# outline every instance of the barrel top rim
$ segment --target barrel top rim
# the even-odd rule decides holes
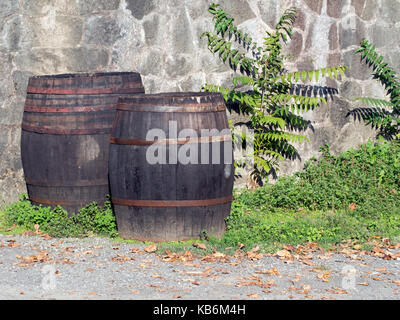
[[[54,79],[71,78],[80,78],[99,77],[109,76],[130,75],[139,75],[140,77],[140,73],[136,72],[97,72],[89,73],[91,72],[87,72],[85,73],[68,73],[56,74],[38,75],[30,77],[30,79],[37,79],[50,80]]]
[[[120,97],[118,101],[119,102],[123,102],[136,101],[140,99],[147,98],[153,99],[162,98],[188,98],[205,97],[209,96],[214,97],[222,97],[222,93],[214,92],[202,92],[190,91],[188,92],[173,92],[153,93],[149,94],[147,93],[140,93],[133,96],[125,97]]]

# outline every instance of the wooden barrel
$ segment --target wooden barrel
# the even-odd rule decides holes
[[[225,102],[221,94],[188,92],[181,93],[143,94],[128,98],[121,98],[118,103],[116,116],[110,140],[109,171],[111,197],[120,236],[127,239],[158,241],[198,238],[205,229],[210,235],[221,236],[225,229],[225,218],[229,215],[232,198],[234,172],[231,134],[228,125]]]
[[[119,97],[145,93],[139,74],[130,72],[116,72],[112,73],[74,74],[51,75],[31,77],[28,84],[22,124],[21,143],[21,158],[29,197],[32,203],[53,207],[59,204],[71,214],[76,213],[79,209],[91,202],[95,201],[102,205],[109,193],[108,174],[108,159],[109,139]]]

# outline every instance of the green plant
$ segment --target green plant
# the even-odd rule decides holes
[[[304,170],[289,177],[281,177],[273,184],[267,184],[252,191],[247,190],[235,195],[235,199],[232,205],[231,215],[227,219],[227,231],[221,240],[211,239],[215,243],[222,243],[228,246],[237,246],[238,241],[251,248],[256,245],[271,247],[283,244],[300,244],[309,241],[325,244],[339,243],[343,240],[352,239],[363,243],[376,235],[389,238],[398,242],[400,238],[400,145],[399,141],[373,143],[370,141],[356,149],[352,149],[337,155],[332,155],[327,144],[321,148],[322,156],[318,160],[314,158],[307,162]]]
[[[356,115],[360,118],[364,120],[367,125],[379,130],[378,134],[386,139],[400,138],[400,81],[392,67],[388,63],[384,61],[384,57],[378,54],[375,50],[375,46],[363,38],[358,49],[354,53],[361,54],[361,58],[373,71],[372,75],[375,80],[379,81],[386,91],[390,98],[390,101],[375,98],[363,97],[356,97],[354,101],[359,101],[366,107],[353,109],[350,114]]]
[[[111,204],[109,201],[105,202],[104,207],[100,207],[94,202],[81,209],[76,215],[68,216],[67,212],[59,206],[54,208],[32,205],[28,199],[27,195],[25,194],[20,196],[20,201],[12,204],[4,209],[4,214],[6,222],[10,225],[14,224],[25,227],[29,230],[33,229],[34,225],[39,225],[40,231],[56,237],[80,237],[92,234],[105,235],[110,237],[114,237],[118,235],[116,227],[115,217],[111,209]]]
[[[240,111],[249,115],[249,121],[245,124],[254,131],[254,150],[253,154],[254,164],[253,178],[259,182],[263,179],[267,178],[270,173],[279,169],[279,160],[296,158],[299,154],[293,144],[308,140],[305,136],[293,132],[306,129],[309,124],[300,114],[315,108],[326,102],[325,98],[319,95],[309,96],[297,95],[292,90],[299,81],[306,83],[315,79],[316,83],[322,77],[338,78],[339,74],[343,74],[346,68],[341,66],[289,73],[285,69],[283,64],[286,57],[282,53],[282,41],[285,45],[292,36],[292,31],[296,16],[296,8],[290,8],[285,11],[277,24],[273,32],[267,32],[261,47],[247,34],[238,29],[234,22],[234,18],[230,17],[216,4],[211,4],[208,11],[212,14],[215,21],[214,32],[204,32],[200,37],[207,37],[209,50],[230,66],[235,71],[239,71],[242,75],[233,78],[233,89],[206,83],[203,89],[207,91],[221,92],[228,104],[237,106]],[[238,137],[233,129],[234,141],[240,140],[245,145],[249,138],[246,134]],[[252,89],[246,92],[240,91],[237,85],[248,86]]]

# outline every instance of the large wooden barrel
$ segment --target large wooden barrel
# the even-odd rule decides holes
[[[225,218],[230,214],[234,174],[232,141],[227,119],[225,101],[220,93],[179,93],[145,94],[119,99],[116,116],[110,140],[109,171],[111,196],[119,233],[123,238],[141,240],[157,241],[199,238],[204,230],[210,235],[221,236],[225,229]]]
[[[139,74],[130,72],[114,72],[112,73],[74,74],[48,75],[31,77],[28,84],[22,124],[21,143],[21,158],[29,197],[32,203],[53,207],[59,204],[71,214],[75,213],[82,207],[93,201],[103,204],[109,191],[108,174],[108,159],[109,139],[119,97],[145,93]]]

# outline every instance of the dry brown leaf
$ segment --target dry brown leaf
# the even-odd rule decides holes
[[[154,244],[152,244],[150,245],[143,250],[148,253],[152,253],[156,251],[157,250],[157,246]]]
[[[393,280],[392,282],[399,286],[400,286],[400,280]]]
[[[86,269],[86,271],[93,271],[95,270],[91,268],[87,268],[89,269]]]
[[[93,291],[89,292],[89,295],[97,295],[97,292]]]
[[[351,210],[355,210],[357,206],[357,204],[356,203],[352,203],[349,205],[349,209]]]
[[[362,283],[358,283],[359,285],[368,286],[369,286],[369,284],[365,282],[360,282]]]
[[[193,246],[198,248],[201,249],[205,250],[206,249],[206,245],[203,243],[193,243]]]
[[[276,255],[280,257],[281,258],[289,258],[291,255],[289,251],[284,249],[282,250],[280,250],[276,252]]]
[[[300,293],[307,294],[308,294],[310,290],[311,286],[310,288],[310,285],[304,285],[303,287],[303,291]]]
[[[315,266],[315,264],[307,260],[303,260],[301,261],[304,265],[305,264],[309,266]]]
[[[248,297],[251,298],[257,299],[258,298],[258,294],[256,293],[252,293],[254,294],[247,294]]]
[[[353,246],[353,249],[358,250],[362,249],[362,245],[358,244],[357,244]]]
[[[383,281],[384,279],[377,277],[373,277],[372,279],[376,281]]]
[[[275,266],[274,268],[266,270],[258,271],[254,272],[258,274],[262,274],[273,275],[280,276],[280,274]]]
[[[386,267],[382,267],[380,268],[376,268],[375,271],[378,272],[386,272],[387,270],[387,268]]]

